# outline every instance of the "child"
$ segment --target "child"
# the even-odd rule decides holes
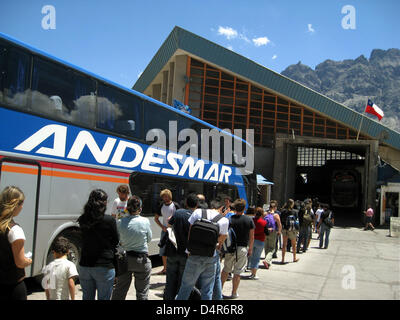
[[[67,259],[67,256],[69,252],[69,243],[67,239],[63,237],[59,237],[54,245],[52,250],[55,260],[48,264],[43,270],[44,277],[42,281],[42,285],[45,290],[47,300],[69,300],[69,294],[72,300],[75,300],[75,285],[74,278],[78,276],[78,273],[75,264]]]
[[[114,200],[111,211],[111,214],[114,218],[119,219],[123,217],[127,214],[126,208],[129,195],[130,191],[128,185],[119,185],[116,191],[117,192],[119,197]]]

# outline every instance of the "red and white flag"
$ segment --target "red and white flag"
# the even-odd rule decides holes
[[[368,98],[368,103],[365,110],[366,113],[372,114],[378,117],[379,121],[383,118],[384,114],[384,112],[375,104],[370,100]]]

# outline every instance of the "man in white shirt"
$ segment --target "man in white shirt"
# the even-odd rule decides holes
[[[160,196],[162,200],[162,203],[155,214],[154,220],[158,226],[162,229],[160,239],[162,239],[165,232],[167,232],[168,221],[170,217],[174,214],[177,209],[180,209],[180,207],[177,203],[172,201],[172,193],[169,189],[165,189],[160,192]],[[165,247],[160,247],[160,253],[159,253],[162,258],[163,264],[163,269],[158,274],[162,275],[166,275],[167,258],[165,255]],[[162,216],[162,222],[158,219]]]
[[[315,228],[315,232],[317,232],[319,234],[319,228],[317,227],[319,223],[321,215],[324,211],[321,204],[320,204],[317,210],[316,211],[315,215],[316,217]],[[319,239],[319,235],[318,237],[317,239]]]
[[[201,300],[212,300],[217,268],[217,260],[219,257],[217,250],[215,250],[213,257],[194,255],[189,254],[186,264],[180,288],[176,300],[188,300],[193,289],[198,280],[200,281],[201,293]],[[226,238],[228,233],[229,221],[227,218],[223,217],[217,221],[219,228],[219,236],[218,241],[216,244],[216,249],[220,249]],[[207,220],[211,220],[220,214],[219,210],[224,206],[219,201],[211,201],[211,209],[207,209]],[[192,227],[193,223],[202,218],[202,209],[196,209],[188,220]]]

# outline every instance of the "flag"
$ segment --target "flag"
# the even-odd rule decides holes
[[[383,118],[384,114],[384,112],[375,104],[369,99],[368,98],[368,103],[366,107],[365,112],[368,113],[372,114],[378,117],[379,121]]]
[[[192,112],[191,108],[189,107],[191,106],[185,105],[181,102],[175,99],[173,101],[173,107],[186,113],[191,114]]]

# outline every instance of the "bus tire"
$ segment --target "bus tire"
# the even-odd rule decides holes
[[[81,254],[81,250],[82,238],[80,231],[77,229],[67,229],[60,233],[60,235],[54,240],[52,245],[50,248],[47,258],[47,264],[51,262],[54,258],[52,253],[52,249],[53,245],[57,240],[59,237],[63,237],[67,239],[70,243],[70,247],[68,256],[68,260],[72,261],[77,267],[80,259]]]

